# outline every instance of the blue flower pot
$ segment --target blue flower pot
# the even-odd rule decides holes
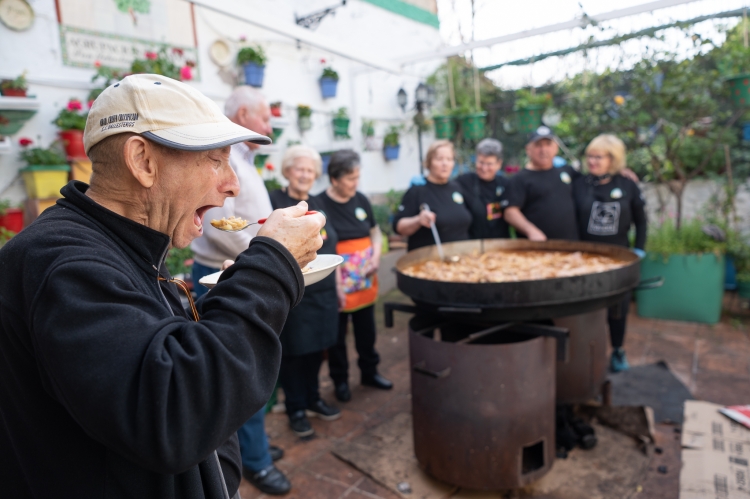
[[[337,93],[337,89],[338,81],[331,78],[324,77],[319,80],[320,85],[322,94],[322,98],[331,98],[335,97]]]
[[[245,84],[258,88],[263,86],[264,74],[265,66],[260,66],[255,63],[250,62],[243,65],[243,68],[245,76]]]
[[[400,150],[400,145],[396,146],[385,146],[383,150],[384,152],[384,156],[386,161],[390,161],[398,159]]]

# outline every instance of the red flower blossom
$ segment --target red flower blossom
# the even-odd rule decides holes
[[[19,141],[19,145],[22,147],[26,147],[32,144],[33,144],[33,140],[32,140],[28,138],[20,138]]]
[[[183,51],[182,49],[175,47],[173,49],[172,47],[172,52],[177,55],[182,56],[184,52]]]
[[[75,99],[71,99],[68,103],[67,108],[70,111],[78,111],[82,110],[82,104],[79,100]]]
[[[101,62],[97,60],[97,61],[94,62],[94,66],[97,68],[101,67]]]
[[[265,166],[266,169],[270,171],[273,171],[275,169],[273,165],[271,163],[267,163]]]
[[[93,106],[94,101],[93,99],[88,101],[87,105],[89,109]]]
[[[321,58],[320,61],[321,64],[325,64],[326,63],[326,59],[325,58]]]
[[[145,57],[150,60],[154,60],[158,58],[158,54],[156,52],[146,51],[145,53]]]
[[[191,80],[192,78],[192,69],[190,66],[186,65],[187,66],[183,66],[180,70],[180,76],[182,80]]]

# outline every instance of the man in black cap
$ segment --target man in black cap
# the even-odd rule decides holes
[[[507,189],[506,198],[502,202],[505,220],[516,229],[519,236],[535,241],[543,241],[550,239],[579,240],[572,194],[572,182],[580,173],[568,165],[556,169],[553,165],[553,160],[559,150],[558,139],[547,126],[540,126],[530,137],[526,150],[529,161],[525,168],[512,177]]]

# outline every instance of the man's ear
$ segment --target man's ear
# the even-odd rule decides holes
[[[156,176],[157,164],[154,149],[148,141],[139,135],[135,135],[127,139],[123,147],[124,158],[126,167],[137,181],[145,188],[151,188],[156,180]]]

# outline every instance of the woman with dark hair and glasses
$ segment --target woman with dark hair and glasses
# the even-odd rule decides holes
[[[503,154],[502,143],[496,139],[486,138],[478,143],[475,150],[476,156],[476,171],[463,174],[455,180],[462,187],[466,196],[466,206],[472,214],[472,222],[469,228],[469,235],[471,239],[509,238],[509,227],[502,216],[501,200],[508,183],[508,179],[500,174],[503,160]]]
[[[637,183],[621,174],[626,167],[626,149],[624,143],[614,135],[603,134],[594,138],[586,148],[586,159],[588,175],[577,178],[573,183],[573,195],[576,211],[580,239],[586,241],[606,243],[630,247],[629,234],[631,226],[635,227],[634,251],[641,254],[646,243],[647,223],[644,200]],[[623,347],[626,327],[626,320],[630,302],[630,293],[622,302],[611,307],[608,312],[608,320],[613,351],[610,362],[610,370],[614,372],[627,370],[629,367]]]
[[[328,349],[329,372],[334,383],[336,399],[345,402],[352,398],[348,383],[348,361],[345,341],[349,318],[352,318],[356,349],[359,356],[358,363],[361,373],[361,384],[381,389],[392,389],[392,383],[378,373],[377,368],[380,358],[375,348],[376,334],[374,307],[378,292],[377,272],[381,254],[382,235],[375,221],[370,201],[363,194],[357,191],[360,175],[360,156],[352,150],[341,150],[332,154],[328,168],[331,186],[317,197],[327,219],[327,226],[332,226],[338,235],[337,253],[343,257],[337,288],[340,309],[338,339],[336,345]]]

